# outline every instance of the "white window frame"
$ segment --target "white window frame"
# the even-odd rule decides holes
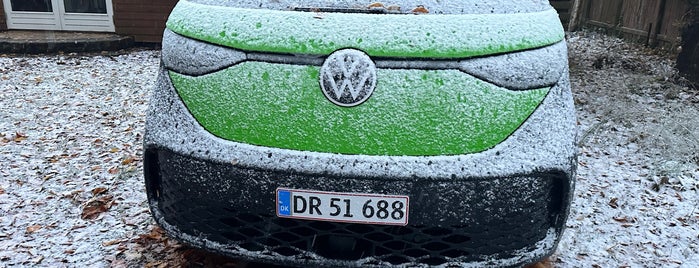
[[[115,32],[115,27],[113,21],[113,11],[112,0],[106,0],[107,14],[77,13],[65,13],[64,0],[51,0],[53,12],[37,12],[13,11],[10,0],[3,0],[4,7],[8,29],[43,30],[85,31],[104,32]]]

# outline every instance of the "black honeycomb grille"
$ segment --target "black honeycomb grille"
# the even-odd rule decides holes
[[[565,220],[563,198],[566,194],[563,181],[555,174],[529,178],[525,177],[501,178],[497,181],[427,182],[423,184],[392,184],[388,187],[402,187],[413,197],[425,193],[440,193],[440,198],[411,198],[410,224],[406,226],[387,226],[300,220],[279,218],[274,215],[274,190],[278,187],[303,188],[333,191],[339,186],[354,189],[353,181],[365,181],[360,178],[305,177],[293,174],[278,174],[240,169],[234,167],[184,159],[174,154],[162,153],[157,162],[146,161],[147,185],[151,202],[167,224],[174,226],[181,232],[198,239],[197,243],[206,247],[206,240],[222,245],[217,250],[233,256],[245,255],[259,261],[282,260],[286,263],[302,264],[326,260],[352,261],[361,260],[364,265],[411,265],[420,264],[449,266],[453,263],[478,262],[493,258],[499,259],[514,258],[518,250],[533,250],[536,243],[545,238],[551,228],[559,229]],[[376,192],[385,192],[383,183],[377,182],[374,187]],[[481,202],[492,195],[499,196],[490,203]],[[453,189],[453,193],[438,189]],[[532,182],[521,185],[522,180]]]
[[[537,241],[544,238],[546,232],[511,232],[515,230],[522,231],[521,227],[514,226],[509,230],[487,228],[475,229],[471,226],[450,226],[446,227],[426,226],[385,226],[297,220],[278,218],[273,215],[251,214],[245,213],[239,214],[226,208],[193,207],[190,199],[186,204],[171,206],[164,209],[165,215],[177,215],[173,217],[165,217],[168,222],[186,229],[190,228],[196,234],[204,234],[207,239],[226,245],[236,246],[248,251],[270,256],[279,255],[296,259],[315,259],[306,253],[311,252],[327,259],[350,260],[357,260],[372,256],[378,263],[387,262],[394,265],[419,263],[433,265],[477,260],[484,254],[490,255],[511,249],[515,241]],[[542,230],[547,230],[544,225],[538,227]]]

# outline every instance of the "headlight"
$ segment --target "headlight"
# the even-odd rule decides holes
[[[162,45],[162,60],[165,67],[166,68],[182,74],[186,74],[196,76],[214,72],[239,63],[247,59],[246,53],[231,48],[227,48],[212,44],[181,36],[169,30],[165,30]]]
[[[554,85],[560,78],[568,63],[567,58],[567,49],[564,41],[555,44],[541,48],[524,51],[518,51],[511,53],[494,56],[487,56],[460,61],[459,66],[460,70],[483,80],[508,89],[519,90],[547,87]]]

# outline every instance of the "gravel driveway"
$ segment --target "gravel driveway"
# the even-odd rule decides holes
[[[0,229],[0,266],[29,266],[64,267],[81,266],[112,267],[232,266],[234,261],[182,246],[166,237],[153,223],[147,207],[142,178],[142,156],[141,143],[148,92],[154,81],[159,61],[159,51],[133,50],[118,54],[22,56],[0,56]],[[545,265],[556,267],[621,267],[626,266],[699,267],[699,90],[688,87],[672,68],[672,62],[645,49],[593,33],[582,32],[570,35],[571,61],[571,77],[579,118],[581,152],[577,186],[567,230],[556,253]]]

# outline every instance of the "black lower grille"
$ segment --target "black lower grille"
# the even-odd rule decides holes
[[[488,180],[456,181],[438,181],[428,180],[393,182],[389,185],[382,181],[369,178],[350,178],[315,176],[243,169],[224,164],[214,164],[186,158],[163,150],[157,154],[150,153],[146,162],[149,176],[158,178],[148,183],[149,196],[165,222],[192,236],[218,243],[230,250],[224,253],[236,255],[236,251],[246,251],[245,255],[255,254],[258,260],[285,258],[298,263],[319,258],[349,261],[361,260],[378,265],[389,264],[417,264],[438,265],[459,262],[483,261],[485,256],[498,259],[513,258],[518,250],[533,250],[536,243],[545,238],[552,227],[560,231],[565,217],[567,184],[560,174],[543,174]],[[386,226],[299,220],[280,218],[275,216],[275,191],[277,187],[347,192],[371,189],[374,193],[393,194],[407,194],[411,196],[410,224],[406,226]]]

